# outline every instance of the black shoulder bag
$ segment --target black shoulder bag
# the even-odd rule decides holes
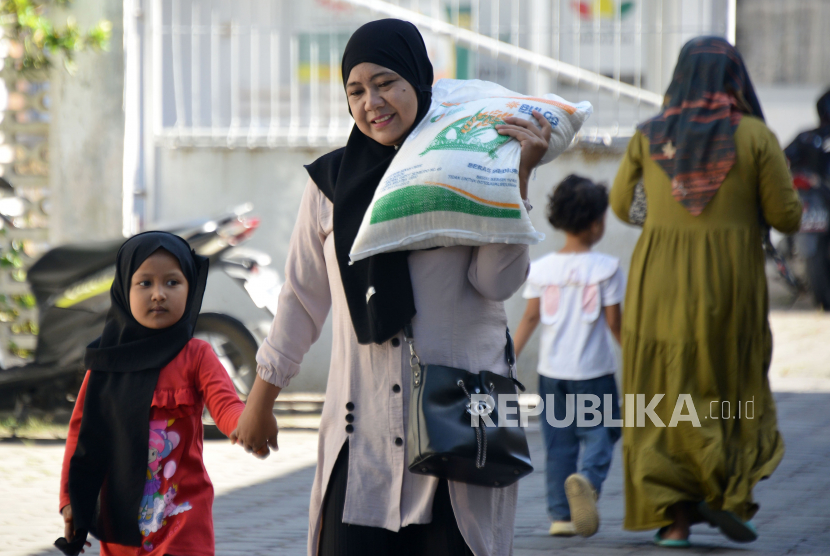
[[[507,377],[488,371],[472,373],[465,370],[438,365],[422,365],[415,350],[411,324],[404,327],[405,340],[410,347],[412,376],[407,443],[409,470],[414,473],[429,475],[449,480],[491,487],[504,487],[512,484],[533,471],[525,431],[519,425],[519,411],[516,386],[524,391],[524,387],[514,376],[515,355],[512,341],[508,330],[505,356],[510,369]],[[499,397],[503,395],[511,395],[513,399],[507,402],[507,407],[516,408],[509,413],[514,426],[499,426]]]

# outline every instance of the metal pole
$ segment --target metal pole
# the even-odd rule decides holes
[[[199,15],[199,5],[194,2],[191,7],[191,58],[190,62],[191,68],[191,124],[194,132],[198,130],[201,126],[201,70],[200,66],[201,62],[201,32],[202,34],[201,21]]]
[[[727,0],[727,9],[726,32],[726,39],[730,44],[735,45],[736,37],[737,2],[737,0]]]
[[[248,137],[248,143],[249,147],[254,146],[260,126],[260,45],[259,20],[255,21],[253,15],[254,8],[251,5],[250,14],[250,65],[249,69],[250,75],[250,117]]]

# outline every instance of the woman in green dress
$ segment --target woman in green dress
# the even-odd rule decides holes
[[[642,124],[630,142],[610,194],[610,203],[617,216],[627,223],[636,185],[642,180],[647,200],[647,215],[631,262],[622,329],[623,351],[623,390],[626,396],[623,454],[626,509],[624,528],[631,530],[659,529],[654,541],[665,546],[688,546],[690,524],[707,520],[734,541],[751,541],[758,537],[750,520],[759,508],[751,496],[754,485],[771,474],[785,454],[768,379],[772,342],[768,320],[768,297],[761,237],[767,224],[787,234],[798,231],[802,208],[791,183],[786,161],[775,136],[764,123],[762,112],[740,55],[730,44],[720,38],[704,37],[691,40],[682,50],[661,113]]]

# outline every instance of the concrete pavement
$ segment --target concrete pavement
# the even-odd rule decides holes
[[[788,452],[772,479],[760,483],[754,493],[762,508],[754,520],[761,538],[754,543],[743,545],[732,543],[704,524],[693,527],[693,548],[679,553],[774,556],[811,554],[830,556],[830,357],[830,316],[814,312],[788,311],[770,315],[776,344],[770,375],[778,407],[779,424]],[[316,463],[317,435],[314,431],[284,430],[279,434],[280,452],[261,462],[226,441],[213,440],[205,442],[205,463],[217,491],[214,509],[217,555],[305,555],[309,494]],[[25,556],[60,554],[50,545],[63,531],[57,506],[59,477],[64,445],[63,440],[0,440],[0,556]],[[591,539],[560,539],[547,536],[549,523],[545,514],[544,457],[539,430],[530,430],[529,440],[536,471],[521,482],[515,539],[515,556],[551,554],[619,556],[633,554],[674,555],[680,552],[651,545],[652,532],[634,533],[622,531],[623,503],[619,446],[599,505],[602,518],[601,530]],[[308,426],[316,420],[312,415],[288,415],[282,425]],[[95,542],[86,555],[98,555]]]
[[[801,555],[830,555],[830,503],[827,498],[830,491],[830,432],[830,393],[825,381],[824,392],[808,393],[776,392],[780,429],[785,440],[787,450],[784,460],[770,479],[762,482],[755,488],[755,496],[761,508],[754,520],[760,535],[759,541],[748,544],[739,544],[729,541],[708,525],[695,525],[692,530],[692,549],[680,552],[684,554],[745,554],[755,556]],[[520,496],[515,537],[515,556],[532,556],[551,554],[619,556],[635,554],[677,555],[679,550],[655,547],[651,542],[654,532],[635,533],[623,531],[623,493],[619,446],[599,504],[602,521],[600,531],[592,538],[557,539],[547,536],[548,522],[544,513],[545,504],[543,455],[540,436],[536,434],[531,437],[532,455],[536,471],[520,485]]]
[[[787,456],[771,479],[758,485],[755,495],[762,508],[755,520],[761,539],[746,546],[730,542],[704,524],[693,527],[693,547],[687,554],[748,554],[760,556],[813,554],[830,556],[830,505],[827,498],[830,487],[830,384],[823,382],[825,391],[776,393],[780,426],[787,445]],[[218,555],[301,555],[305,553],[309,493],[316,456],[316,432],[284,431],[280,434],[280,452],[261,463],[225,441],[207,441],[204,456],[217,493],[214,512]],[[58,554],[50,545],[63,532],[56,506],[62,443],[44,441],[24,444],[19,441],[0,442],[3,479],[0,483],[0,554],[15,556]],[[521,482],[515,541],[515,556],[551,554],[586,555],[677,554],[676,550],[657,548],[650,543],[653,532],[635,533],[622,531],[623,505],[619,448],[599,504],[603,522],[599,534],[589,539],[560,539],[547,536],[548,521],[544,509],[544,459],[539,431],[530,431],[529,438],[536,472]],[[86,554],[99,554],[96,546]]]

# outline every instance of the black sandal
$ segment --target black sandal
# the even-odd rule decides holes
[[[718,528],[724,536],[736,542],[751,542],[757,540],[758,536],[757,531],[752,523],[748,521],[744,522],[733,512],[725,510],[712,510],[704,500],[697,505],[697,510],[700,514],[709,524]]]

